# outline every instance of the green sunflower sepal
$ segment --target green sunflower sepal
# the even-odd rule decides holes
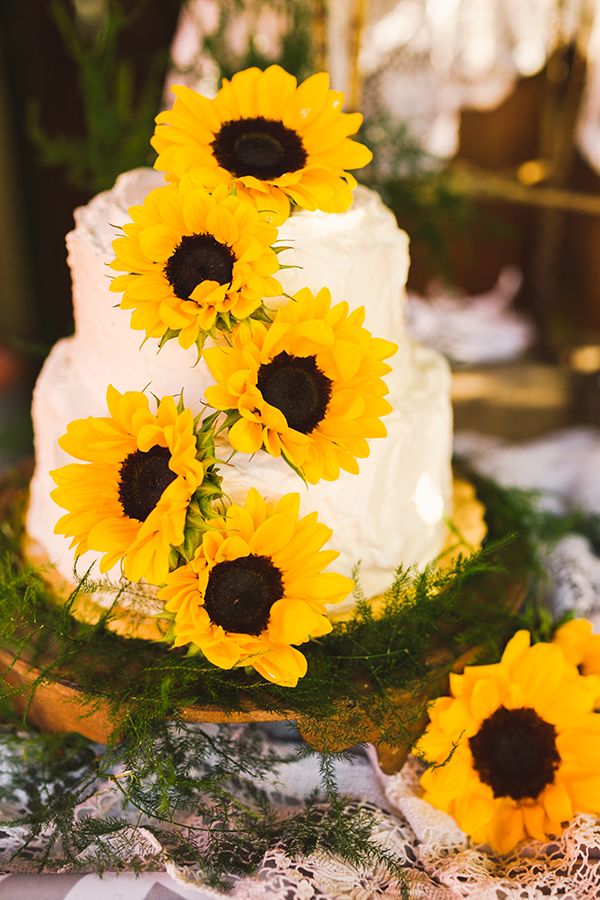
[[[200,458],[216,463],[217,465],[218,461],[215,455],[215,432],[217,421],[220,415],[220,411],[216,411],[202,418],[200,413],[195,419],[194,423],[196,438],[197,451]]]
[[[204,497],[200,502],[194,495],[189,507],[184,530],[184,541],[176,547],[172,547],[169,556],[169,572],[174,571],[191,560],[202,541],[202,536],[206,530],[205,523],[210,514],[207,508],[211,502],[211,497]],[[220,491],[212,495],[213,498],[220,495]]]
[[[164,622],[168,622],[168,626],[162,637],[162,642],[170,645],[170,649],[175,649],[174,643],[176,635],[175,628],[175,617],[170,614],[164,613],[161,613],[161,618]]]
[[[209,417],[213,422],[220,416],[224,416],[216,433],[227,432],[232,428],[235,423],[239,421],[242,417],[238,411],[234,409],[229,409],[222,412],[218,411]],[[308,482],[301,468],[295,465],[286,453],[282,451],[281,456],[283,460],[294,472],[301,480],[305,486],[308,486]],[[237,452],[234,448],[233,455]],[[264,447],[260,449],[264,450]]]
[[[169,561],[170,572],[188,562],[193,558],[197,549],[201,544],[203,535],[207,529],[206,524],[207,520],[213,517],[215,513],[213,506],[215,502],[223,497],[221,486],[222,479],[216,467],[212,465],[207,468],[204,481],[191,498],[186,517],[184,531],[184,540],[182,544],[172,549]]]
[[[218,410],[213,414],[215,421],[220,420],[218,426],[213,433],[217,436],[225,432],[228,432],[235,423],[241,419],[241,416],[238,410],[232,409],[227,410]],[[237,451],[233,450],[233,454]]]
[[[219,473],[219,460],[215,454],[215,424],[220,413],[216,412],[203,418],[199,415],[194,418],[194,429],[196,449],[196,457],[203,462],[205,469],[204,478],[191,497],[186,514],[184,528],[184,539],[182,543],[171,548],[169,556],[169,571],[173,571],[191,560],[202,541],[202,536],[206,529],[206,521],[215,515],[213,504],[223,497],[222,479]],[[179,413],[183,412],[185,405],[182,392],[177,402],[177,409]]]
[[[305,486],[308,487],[308,482],[301,468],[295,465],[285,452],[282,451],[281,456],[284,461],[294,472],[302,481]]]
[[[168,328],[164,333],[160,339],[158,346],[158,351],[160,351],[168,341],[174,339],[178,337],[182,329],[172,329]],[[150,337],[145,337],[142,345],[148,341]]]
[[[175,642],[177,637],[176,624],[176,619],[175,615],[162,611],[161,616],[162,620],[168,622],[168,626],[162,637],[162,643],[168,644],[171,650],[179,649]],[[187,658],[203,655],[200,647],[192,643],[187,645],[185,654]]]
[[[204,331],[200,331],[192,346],[196,346],[197,356],[194,367],[198,364],[202,356],[202,352],[208,338],[212,336],[213,340],[215,336],[221,329],[218,323],[208,332]],[[179,339],[182,329],[176,329],[168,328],[161,337],[158,344],[158,353],[170,340]],[[142,343],[142,345],[150,338],[146,337]]]
[[[272,323],[272,315],[267,307],[263,304],[254,311],[249,318],[257,321],[264,322],[270,324]],[[280,269],[288,267],[285,266],[280,266]]]
[[[215,323],[211,329],[207,331],[200,331],[194,343],[197,350],[196,366],[200,360],[208,338],[217,343],[220,335],[225,335],[230,334],[242,323],[251,319],[269,323],[273,321],[266,306],[263,303],[245,319],[239,319],[227,311],[218,314],[216,318]],[[181,330],[175,330],[169,329],[162,338],[159,345],[159,350],[168,340],[178,337]],[[280,268],[291,268],[291,266],[280,266]]]

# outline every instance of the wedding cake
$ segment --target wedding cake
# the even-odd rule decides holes
[[[387,350],[389,370],[383,379],[391,409],[383,418],[385,438],[370,438],[355,470],[343,463],[336,475],[299,480],[297,466],[287,465],[282,455],[263,451],[232,454],[226,431],[215,434],[223,494],[231,503],[240,502],[252,487],[263,497],[276,499],[291,492],[299,492],[301,515],[316,513],[332,532],[327,546],[339,554],[333,569],[346,577],[357,576],[366,597],[382,593],[390,584],[398,566],[423,566],[437,555],[444,544],[447,517],[452,513],[450,374],[446,362],[438,353],[410,341],[404,329],[405,286],[409,264],[408,237],[374,191],[356,186],[347,172],[343,184],[348,200],[319,202],[316,189],[303,205],[301,186],[289,188],[284,202],[295,201],[287,218],[281,212],[283,178],[271,178],[271,194],[257,203],[260,215],[276,225],[277,286],[264,301],[269,314],[294,303],[306,288],[316,296],[327,287],[333,304],[347,304],[348,317],[364,307],[364,331],[397,345],[395,352]],[[75,212],[75,228],[66,238],[72,276],[75,334],[58,342],[46,361],[35,388],[32,411],[35,436],[35,471],[31,484],[27,531],[33,556],[50,560],[64,579],[74,582],[74,564],[82,575],[100,556],[55,530],[63,512],[53,498],[54,474],[73,459],[58,443],[71,424],[89,417],[106,417],[107,387],[120,392],[134,391],[158,398],[176,396],[196,416],[205,412],[216,365],[209,366],[213,337],[183,341],[184,330],[170,330],[159,343],[147,322],[140,324],[115,292],[113,242],[124,232],[133,241],[131,218],[147,216],[158,189],[172,205],[177,187],[185,182],[179,138],[173,148],[161,146],[161,131],[176,132],[178,104],[157,129],[158,166],[167,170],[170,187],[159,172],[143,168],[123,174],[112,187]],[[185,90],[177,99],[190,110],[196,102],[212,103]],[[239,203],[257,179],[241,177],[238,182]],[[151,225],[148,231],[160,244],[167,226]],[[117,562],[107,572],[114,581],[122,575]],[[125,256],[119,270],[130,273],[134,264]],[[330,91],[332,107],[340,118],[338,95]],[[283,138],[269,134],[271,145],[277,138],[289,154]],[[241,73],[221,89],[228,88],[247,73]],[[193,163],[203,173],[201,154]],[[265,117],[241,120],[264,123]],[[226,153],[221,146],[221,172]],[[251,157],[254,147],[242,145]],[[343,135],[344,146],[355,144]],[[185,309],[195,306],[188,296]],[[300,99],[307,104],[309,90]]]

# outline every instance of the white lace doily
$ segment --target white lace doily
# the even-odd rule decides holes
[[[480,900],[539,900],[543,897],[560,897],[566,900],[591,900],[600,896],[600,820],[588,815],[575,816],[557,842],[522,844],[507,856],[497,857],[485,849],[470,846],[467,837],[447,814],[433,808],[419,797],[418,778],[421,770],[418,762],[412,758],[397,776],[381,776],[388,800],[404,817],[415,837],[413,845],[417,859],[429,875],[449,889],[452,897],[468,897]]]

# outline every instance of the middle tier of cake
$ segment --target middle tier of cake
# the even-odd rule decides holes
[[[67,235],[68,259],[72,277],[75,342],[72,352],[74,375],[94,393],[99,385],[113,384],[120,390],[141,390],[148,384],[156,395],[176,394],[184,387],[186,401],[194,403],[211,381],[203,360],[198,363],[196,346],[184,350],[175,339],[167,342],[159,353],[157,340],[144,341],[144,332],[130,328],[131,312],[119,308],[119,295],[110,291],[110,280],[116,273],[107,266],[113,257],[112,242],[121,233],[117,228],[129,220],[128,208],[142,203],[149,191],[165,183],[160,175],[149,169],[137,169],[119,176],[112,190],[101,193],[75,212],[75,228]],[[405,339],[404,320],[405,286],[409,265],[408,235],[398,227],[394,216],[374,191],[361,187],[356,189],[351,209],[341,214],[300,211],[295,213],[279,228],[277,246],[288,248],[279,253],[280,270],[276,275],[288,296],[307,286],[314,292],[328,287],[334,302],[346,301],[351,309],[365,306],[365,327],[378,336],[400,344]],[[288,301],[286,296],[267,300],[271,308]]]
[[[358,476],[343,472],[336,481],[306,486],[283,460],[261,452],[249,457],[238,453],[221,470],[224,491],[235,501],[241,500],[252,485],[269,498],[294,490],[300,494],[302,515],[316,510],[321,520],[334,531],[329,546],[341,553],[333,568],[350,577],[358,564],[361,587],[368,597],[388,589],[397,566],[424,565],[436,556],[443,545],[451,501],[451,438],[450,375],[446,361],[433,350],[406,341],[394,359],[393,372],[386,376],[393,410],[385,419],[388,437],[370,441],[371,456],[361,461]],[[78,379],[73,357],[77,348],[73,337],[59,342],[50,353],[36,387],[33,408],[36,436],[36,469],[32,482],[27,524],[28,535],[37,542],[65,579],[73,581],[74,556],[66,538],[53,532],[61,511],[49,495],[54,486],[49,472],[72,461],[57,443],[70,421],[90,415],[105,415],[104,386],[91,393]],[[82,575],[99,555],[89,551],[80,558],[77,569]],[[220,448],[220,455],[226,460],[231,449],[228,445]],[[120,573],[116,568],[109,575],[117,580]]]

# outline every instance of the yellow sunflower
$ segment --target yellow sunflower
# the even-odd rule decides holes
[[[68,454],[86,462],[70,464],[51,472],[57,486],[51,494],[57,504],[69,511],[56,523],[55,532],[70,537],[78,555],[90,550],[103,553],[99,568],[103,573],[122,559],[125,577],[136,582],[142,579],[158,585],[164,582],[168,572],[171,550],[183,544],[186,537],[186,518],[204,508],[209,499],[219,494],[219,480],[212,465],[214,457],[202,457],[192,412],[177,405],[171,397],[162,398],[155,413],[150,412],[147,396],[137,392],[120,393],[110,385],[107,392],[108,417],[79,419],[70,423],[59,444]]]
[[[385,397],[387,387],[381,376],[391,370],[383,360],[396,352],[396,345],[372,336],[363,326],[364,308],[349,312],[347,302],[332,306],[330,292],[325,287],[314,296],[309,289],[301,289],[291,301],[277,311],[271,324],[253,321],[241,326],[232,334],[231,344],[205,349],[204,358],[217,384],[208,388],[205,395],[210,406],[229,413],[229,440],[236,451],[251,454],[262,448],[275,457],[281,455],[304,475],[308,482],[337,479],[341,470],[358,473],[357,458],[369,456],[368,438],[384,437],[387,432],[380,418],[392,410]]]
[[[579,667],[580,671],[586,675],[600,675],[600,634],[594,634],[592,623],[584,619],[575,619],[566,623],[557,630],[553,640],[562,648],[568,662]]]
[[[323,606],[343,600],[353,588],[352,580],[336,573],[322,571],[338,556],[338,552],[321,549],[331,535],[331,530],[317,521],[317,513],[299,519],[299,495],[286,494],[276,502],[267,502],[256,490],[250,489],[243,506],[231,504],[224,517],[209,521],[200,546],[191,562],[171,573],[158,596],[166,602],[165,610],[174,616],[173,630],[175,646],[190,645],[201,650],[211,663],[223,669],[250,665],[266,679],[277,684],[294,687],[307,670],[306,658],[293,646],[330,632],[332,627]]]
[[[499,664],[466,668],[463,675],[450,675],[451,696],[437,699],[430,708],[430,724],[416,747],[432,765],[421,777],[425,800],[453,816],[474,842],[488,844],[499,853],[506,853],[527,836],[541,840],[561,833],[564,823],[577,812],[600,813],[600,716],[592,712],[600,684],[597,676],[581,676],[557,644],[541,643],[530,646],[530,633],[522,630],[512,637]]]
[[[123,294],[120,307],[132,310],[131,327],[145,331],[147,337],[162,340],[177,337],[181,346],[187,349],[195,343],[201,346],[206,335],[216,329],[227,328],[261,310],[263,298],[281,294],[281,285],[272,275],[278,270],[277,255],[271,246],[277,237],[277,229],[261,220],[255,208],[223,185],[211,195],[199,184],[192,172],[178,183],[157,188],[146,197],[143,205],[129,209],[133,221],[123,226],[124,235],[112,242],[116,257],[110,267],[127,273],[116,277],[111,281],[111,290]]]
[[[178,178],[193,168],[210,190],[221,184],[234,185],[238,193],[246,195],[277,224],[281,223],[290,213],[290,201],[305,209],[339,213],[350,206],[356,181],[346,170],[361,168],[371,161],[372,155],[366,146],[350,139],[360,128],[362,117],[359,113],[342,113],[343,94],[330,90],[327,73],[315,74],[298,86],[296,79],[274,64],[263,72],[256,68],[248,68],[225,81],[214,99],[208,99],[181,85],[173,87],[176,98],[173,108],[158,115],[156,131],[151,142],[158,154],[156,168]]]

